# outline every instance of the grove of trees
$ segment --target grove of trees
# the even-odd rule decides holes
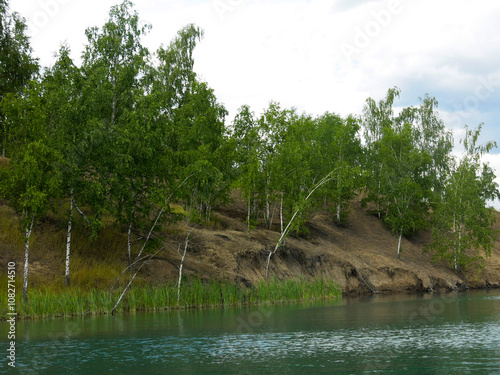
[[[329,112],[315,117],[273,102],[258,116],[246,105],[241,106],[231,125],[226,124],[227,112],[207,83],[200,80],[194,70],[193,52],[204,32],[194,25],[183,27],[168,45],[151,52],[141,42],[152,26],[142,24],[131,2],[127,0],[111,8],[108,21],[101,27],[86,29],[87,40],[80,67],[72,60],[69,47],[62,44],[53,66],[41,69],[32,54],[24,21],[19,15],[10,13],[7,0],[0,0],[0,135],[1,151],[9,166],[0,169],[0,196],[16,210],[25,240],[24,295],[27,299],[30,236],[39,219],[45,215],[55,200],[67,202],[66,283],[70,284],[71,235],[75,214],[83,215],[91,240],[103,229],[102,213],[109,212],[129,237],[124,247],[130,265],[134,260],[131,249],[131,233],[151,233],[160,218],[171,212],[173,204],[182,204],[201,221],[209,220],[214,207],[228,203],[231,190],[239,189],[246,202],[246,221],[248,232],[258,225],[280,231],[280,245],[289,233],[302,233],[310,211],[328,208],[337,225],[349,225],[349,202],[357,196],[382,220],[399,240],[394,254],[401,255],[401,238],[431,228],[433,235],[429,250],[458,270],[481,259],[481,253],[490,253],[496,234],[492,227],[494,211],[485,204],[499,195],[493,171],[480,158],[496,144],[476,145],[480,130],[468,130],[464,141],[465,153],[461,158],[454,157],[451,133],[439,118],[436,99],[425,96],[418,105],[397,110],[393,107],[400,90],[392,87],[382,101],[367,99],[363,114],[344,117]]]

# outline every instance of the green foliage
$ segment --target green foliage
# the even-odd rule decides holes
[[[276,230],[278,219],[283,243],[288,232],[299,233],[305,232],[309,212],[322,208],[329,209],[338,225],[349,224],[349,204],[358,193],[363,192],[364,203],[373,203],[379,216],[399,239],[433,226],[433,251],[457,269],[481,258],[477,254],[480,248],[488,255],[494,236],[492,211],[485,208],[486,200],[499,195],[491,168],[480,163],[479,158],[494,145],[476,146],[478,132],[468,132],[464,144],[467,154],[457,163],[453,161],[451,136],[437,114],[437,100],[426,95],[417,107],[407,107],[395,113],[394,104],[400,93],[398,87],[388,90],[386,97],[378,102],[368,98],[361,118],[354,116],[343,117],[329,112],[315,118],[273,102],[257,117],[247,105],[240,108],[230,130],[225,123],[227,112],[208,84],[199,80],[194,70],[194,51],[204,32],[193,24],[182,28],[168,46],[158,48],[154,60],[142,42],[152,26],[142,23],[131,2],[126,0],[110,9],[109,18],[102,27],[91,27],[86,30],[87,41],[79,67],[71,60],[69,47],[62,45],[54,65],[38,75],[37,61],[32,58],[24,20],[18,15],[8,13],[8,1],[0,0],[0,144],[11,160],[0,171],[0,192],[19,214],[24,231],[36,217],[43,216],[55,199],[71,197],[89,229],[94,240],[104,225],[103,214],[128,229],[128,254],[130,259],[132,233],[148,231],[148,241],[163,213],[171,219],[184,216],[174,214],[170,205],[182,206],[197,220],[210,226],[213,207],[228,202],[230,187],[238,187],[246,201],[248,230],[260,225]]]
[[[469,266],[474,267],[482,266],[484,260],[482,253],[489,257],[498,233],[492,227],[495,221],[494,209],[486,206],[488,200],[496,199],[500,196],[492,169],[488,165],[481,162],[481,156],[489,152],[492,148],[496,147],[496,143],[490,142],[485,145],[478,146],[477,141],[482,125],[473,131],[466,128],[466,135],[463,141],[465,149],[464,155],[453,168],[446,182],[442,200],[435,210],[432,222],[432,241],[426,250],[434,252],[436,258],[446,262],[457,271]]]
[[[234,159],[236,174],[236,186],[239,187],[248,203],[247,206],[247,216],[246,221],[249,231],[256,226],[257,222],[256,201],[259,188],[260,167],[261,163],[259,155],[261,148],[261,141],[254,113],[250,111],[250,106],[244,105],[239,110],[233,122],[233,132],[231,140],[234,144],[235,154]]]
[[[225,137],[224,117],[227,113],[223,106],[217,103],[213,90],[206,85],[195,80],[185,98],[184,105],[174,110],[173,125],[177,155],[177,165],[179,176],[183,179],[190,176],[182,190],[184,200],[190,207],[199,211],[205,219],[209,220],[212,207],[222,196],[227,195],[229,186],[227,183],[231,159],[231,153],[227,146],[227,141]]]
[[[435,110],[437,102],[427,96],[423,99],[419,108],[407,107],[396,117],[392,108],[394,101],[399,95],[399,89],[395,88],[389,90],[385,99],[377,103],[372,99],[368,99],[365,107],[363,119],[365,130],[366,145],[367,195],[366,200],[376,204],[379,216],[383,216],[385,222],[395,235],[399,236],[398,257],[400,253],[401,237],[412,235],[427,228],[431,204],[439,199],[443,188],[442,179],[446,176],[451,149],[451,138]]]
[[[38,70],[38,61],[31,56],[32,51],[26,31],[27,27],[23,18],[16,13],[8,13],[8,1],[2,1],[0,4],[0,104],[6,96],[11,95],[19,94],[28,82]],[[6,117],[6,112],[0,107],[0,139],[1,155],[5,157],[7,152],[8,144],[11,140],[12,123]]]
[[[137,221],[137,216],[141,214],[147,217],[151,209],[150,193],[146,192],[147,187],[151,187],[155,179],[155,151],[154,146],[158,139],[150,120],[146,115],[149,109],[149,102],[143,98],[147,81],[140,81],[140,75],[146,72],[146,63],[149,52],[141,43],[141,37],[149,31],[149,25],[140,26],[138,15],[132,8],[131,1],[125,1],[120,5],[112,7],[109,14],[109,19],[101,29],[94,27],[86,30],[88,41],[83,58],[83,73],[86,77],[83,93],[85,99],[84,104],[90,111],[91,115],[86,124],[91,134],[90,146],[95,153],[93,161],[93,169],[98,173],[94,181],[101,181],[109,198],[108,207],[115,214],[119,221],[128,225]]]
[[[2,182],[0,186],[0,191],[4,197],[8,200],[13,208],[21,215],[22,223],[22,229],[24,232],[29,223],[34,215],[37,219],[44,214],[50,206],[51,201],[60,195],[60,184],[61,178],[58,166],[61,161],[61,156],[57,151],[50,147],[47,140],[41,139],[42,140],[32,142],[26,145],[26,149],[20,158],[13,159],[6,170],[2,170]]]
[[[362,149],[360,140],[357,135],[360,129],[359,120],[351,115],[345,119],[334,114],[326,113],[317,120],[317,134],[312,142],[317,144],[314,151],[313,160],[317,170],[316,175],[324,176],[333,171],[332,176],[332,182],[324,186],[317,198],[318,202],[324,197],[328,199],[331,204],[335,220],[338,225],[345,225],[348,221],[348,207],[350,202],[363,183],[363,171],[361,167]]]
[[[258,120],[247,106],[243,106],[235,119],[233,137],[236,148],[237,183],[247,201],[247,224],[257,220],[259,211],[264,213],[265,224],[269,229],[279,212],[282,230],[293,216],[292,230],[297,234],[304,230],[309,210],[316,208],[328,199],[329,203],[335,206],[335,214],[339,224],[345,224],[347,220],[347,208],[356,191],[362,184],[360,161],[362,152],[360,139],[357,135],[359,128],[358,120],[351,116],[344,120],[339,116],[327,113],[317,119],[304,114],[299,116],[294,109],[282,109],[278,103],[272,102]],[[329,183],[323,185],[314,196],[310,196],[305,206],[304,199],[319,180],[328,174],[330,176]]]

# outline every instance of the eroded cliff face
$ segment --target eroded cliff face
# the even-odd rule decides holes
[[[397,241],[378,218],[371,215],[354,201],[352,208],[350,225],[344,229],[336,226],[327,213],[319,213],[312,216],[308,225],[310,234],[303,238],[287,238],[285,243],[271,259],[270,275],[278,278],[323,276],[334,280],[346,294],[446,290],[485,287],[500,287],[500,241],[496,243],[492,256],[486,259],[486,266],[481,272],[469,271],[457,274],[445,265],[433,262],[431,256],[422,250],[429,239],[427,233],[409,240],[403,240],[401,257],[397,258]],[[247,285],[254,284],[265,277],[266,259],[279,237],[279,232],[260,229],[255,229],[248,234],[242,220],[238,220],[236,211],[222,211],[217,214],[220,221],[227,229],[216,230],[200,229],[188,255],[185,267],[191,272],[207,278],[222,277],[233,279]],[[173,278],[176,272],[176,261],[174,256],[167,262],[149,266],[150,277],[163,273],[165,279]]]
[[[359,202],[352,202],[350,224],[342,228],[335,225],[327,211],[311,215],[308,225],[309,235],[298,238],[288,237],[285,243],[272,258],[270,265],[270,276],[280,278],[323,276],[332,280],[340,286],[345,294],[423,291],[486,287],[500,287],[500,241],[496,242],[492,256],[486,259],[485,267],[481,272],[469,271],[457,274],[446,265],[434,263],[430,254],[423,253],[423,248],[430,238],[427,232],[409,240],[403,239],[401,258],[397,257],[397,241],[379,219],[360,207]],[[248,233],[244,221],[246,216],[244,202],[236,203],[214,214],[217,224],[214,229],[198,226],[193,229],[184,266],[184,275],[194,275],[206,279],[231,279],[249,287],[265,277],[267,256],[277,243],[279,236],[279,222],[275,226],[276,230],[255,229]],[[77,282],[83,264],[88,268],[88,286],[107,288],[127,265],[125,246],[127,236],[118,228],[109,225],[95,243],[90,244],[84,231],[75,232],[75,253],[79,258],[72,268]],[[61,280],[64,259],[65,221],[58,222],[56,217],[44,221],[36,230],[30,269],[33,285]],[[164,243],[164,250],[142,268],[138,280],[152,284],[176,283],[181,256],[177,250],[179,245],[183,248],[186,231],[185,222],[163,227],[155,236]],[[13,211],[4,206],[3,211],[3,219],[8,225],[2,235],[10,238],[0,241],[0,259],[4,265],[13,260],[22,265],[23,241],[18,233],[15,220],[10,219]],[[500,230],[500,212],[495,228]],[[101,278],[95,275],[97,269],[102,269]],[[138,252],[142,243],[134,240]]]

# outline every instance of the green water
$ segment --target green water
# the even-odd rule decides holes
[[[45,374],[320,374],[500,374],[500,291],[480,291],[461,294],[376,296],[356,299],[346,299],[337,303],[329,302],[234,309],[141,314],[113,317],[48,320],[16,323],[16,370],[8,369],[6,356],[2,355],[0,373]],[[7,323],[0,322],[1,343],[7,353]]]

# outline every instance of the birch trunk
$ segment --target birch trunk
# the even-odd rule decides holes
[[[147,243],[151,237],[152,233],[164,211],[164,207],[162,207],[153,224],[149,231],[145,241],[139,253],[136,258],[136,260],[139,259],[147,244]]]
[[[34,223],[34,214],[28,227],[26,227],[26,231],[25,234],[26,238],[25,247],[25,259],[23,277],[23,299],[24,303],[28,303],[28,281],[29,259],[29,252],[30,238],[32,231],[32,230]]]
[[[180,303],[180,296],[182,277],[183,265],[187,251],[189,240],[187,236],[184,245],[184,250],[181,258],[181,262],[179,268],[179,274],[177,290],[177,307],[179,307]]]
[[[128,289],[131,285],[142,267],[151,259],[155,257],[163,248],[162,246],[155,254],[151,256],[147,260],[143,262],[139,268],[137,270],[127,285],[124,289],[118,300],[111,311],[111,314],[114,316],[116,309],[120,303]]]
[[[379,200],[380,198],[381,185],[381,181],[379,179],[378,184],[378,193],[377,204],[378,218],[381,219],[380,204]]]
[[[459,225],[458,242],[458,246],[455,255],[455,262],[454,267],[455,265],[455,271],[458,271],[459,267],[459,264],[458,259],[460,255],[461,251],[462,230],[462,224]]]
[[[272,225],[274,222],[274,217],[276,210],[276,203],[271,206],[273,207],[270,207],[270,214],[269,225],[269,229],[271,229]]]
[[[272,256],[277,250],[281,244],[285,236],[285,235],[294,219],[300,210],[301,209],[297,209],[291,219],[284,231],[281,235],[273,251],[270,252],[267,259],[266,266],[266,278],[268,278],[270,261]]]
[[[77,205],[73,203],[74,205],[74,207],[77,211],[84,219],[89,227],[92,227],[92,225],[90,221],[83,211]]]
[[[65,273],[65,285],[70,286],[70,251],[71,247],[72,225],[73,218],[74,202],[74,198],[73,189],[71,189],[70,194],[71,198],[70,199],[70,204],[68,222],[67,237],[66,246],[66,250]]]
[[[402,239],[403,229],[401,228],[399,235],[398,245],[397,256],[399,258],[400,258],[401,248],[401,243]]]
[[[456,272],[458,268],[457,257],[457,248],[459,245],[457,244],[456,235],[457,229],[456,218],[456,214],[454,214],[453,217],[453,244],[454,242],[453,251],[453,258],[454,268]]]
[[[165,199],[164,205],[161,209],[148,233],[148,235],[139,253],[136,258],[136,260],[138,260],[142,254],[147,244],[147,243],[151,237],[152,233],[158,222],[164,211],[174,192],[170,192],[172,193]],[[194,175],[189,175],[189,176],[185,178],[182,182],[174,191],[180,188],[189,178],[193,176]]]
[[[250,230],[251,224],[250,226],[251,212],[251,199],[249,195],[248,200],[248,204],[247,221],[247,225],[248,235],[250,234]]]
[[[128,233],[127,245],[128,255],[128,265],[131,265],[131,239],[132,225],[132,221],[129,222]]]
[[[280,232],[283,233],[283,192],[281,193],[280,208]]]
[[[294,220],[297,215],[301,210],[299,207],[294,213],[286,227],[282,233],[276,245],[273,250],[269,252],[266,263],[266,279],[269,275],[269,271],[270,261],[272,256],[278,249],[282,243],[286,236]],[[332,171],[329,173],[314,186],[306,197],[304,201],[306,203],[313,193],[321,186],[332,179],[332,175],[334,171]]]
[[[269,230],[270,226],[270,206],[269,199],[269,195],[267,192],[266,197],[266,226]]]

